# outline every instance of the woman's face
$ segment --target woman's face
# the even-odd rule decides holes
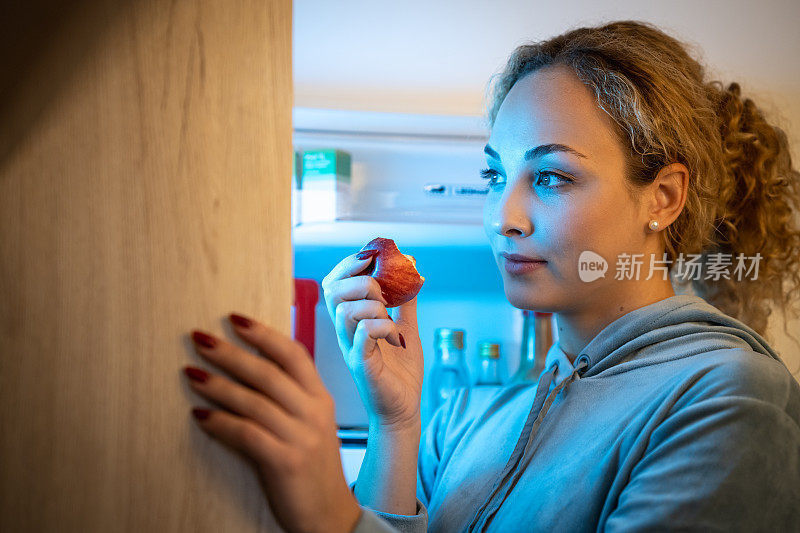
[[[488,170],[484,175],[491,178],[484,208],[484,228],[489,239],[502,277],[507,298],[514,307],[556,312],[575,310],[619,296],[622,282],[614,280],[618,253],[639,253],[645,246],[646,214],[639,203],[631,198],[624,184],[624,152],[612,129],[613,120],[597,106],[594,96],[566,66],[557,66],[541,69],[519,80],[512,88],[499,109],[486,149]],[[585,250],[601,255],[609,266],[604,276],[592,281],[582,281],[578,273],[579,258]],[[502,252],[544,259],[547,263],[532,271],[520,273],[508,272]]]

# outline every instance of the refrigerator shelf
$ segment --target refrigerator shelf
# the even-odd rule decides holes
[[[416,222],[353,220],[340,220],[342,221],[300,224],[292,228],[292,239],[295,249],[338,246],[359,248],[376,237],[390,238],[396,241],[400,247],[437,247],[441,246],[465,248],[488,249],[489,243],[481,224],[468,223]]]

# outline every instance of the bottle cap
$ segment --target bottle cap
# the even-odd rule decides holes
[[[463,351],[464,345],[464,330],[445,328],[436,328],[434,335],[434,342],[435,346],[445,346]]]
[[[500,346],[498,343],[486,342],[479,342],[479,356],[481,359],[486,358],[495,359],[499,359],[500,355]]]

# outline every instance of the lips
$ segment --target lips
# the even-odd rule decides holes
[[[542,260],[541,261],[535,260],[526,260],[518,261],[510,258],[515,256],[513,254],[508,256],[509,257],[504,256],[504,267],[505,271],[512,275],[521,275],[535,272],[540,270],[546,268],[547,262]]]
[[[510,262],[546,262],[545,260],[538,257],[532,256],[526,256],[518,254],[509,254],[503,251],[500,255]]]

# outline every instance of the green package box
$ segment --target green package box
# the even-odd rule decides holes
[[[302,161],[302,174],[303,184],[315,182],[336,180],[349,185],[351,178],[351,157],[349,153],[340,150],[330,149],[316,150],[303,152]]]
[[[349,153],[341,150],[333,149],[305,150],[302,155],[301,218],[303,223],[329,221],[345,218],[349,215],[350,205],[351,170],[351,157]]]

